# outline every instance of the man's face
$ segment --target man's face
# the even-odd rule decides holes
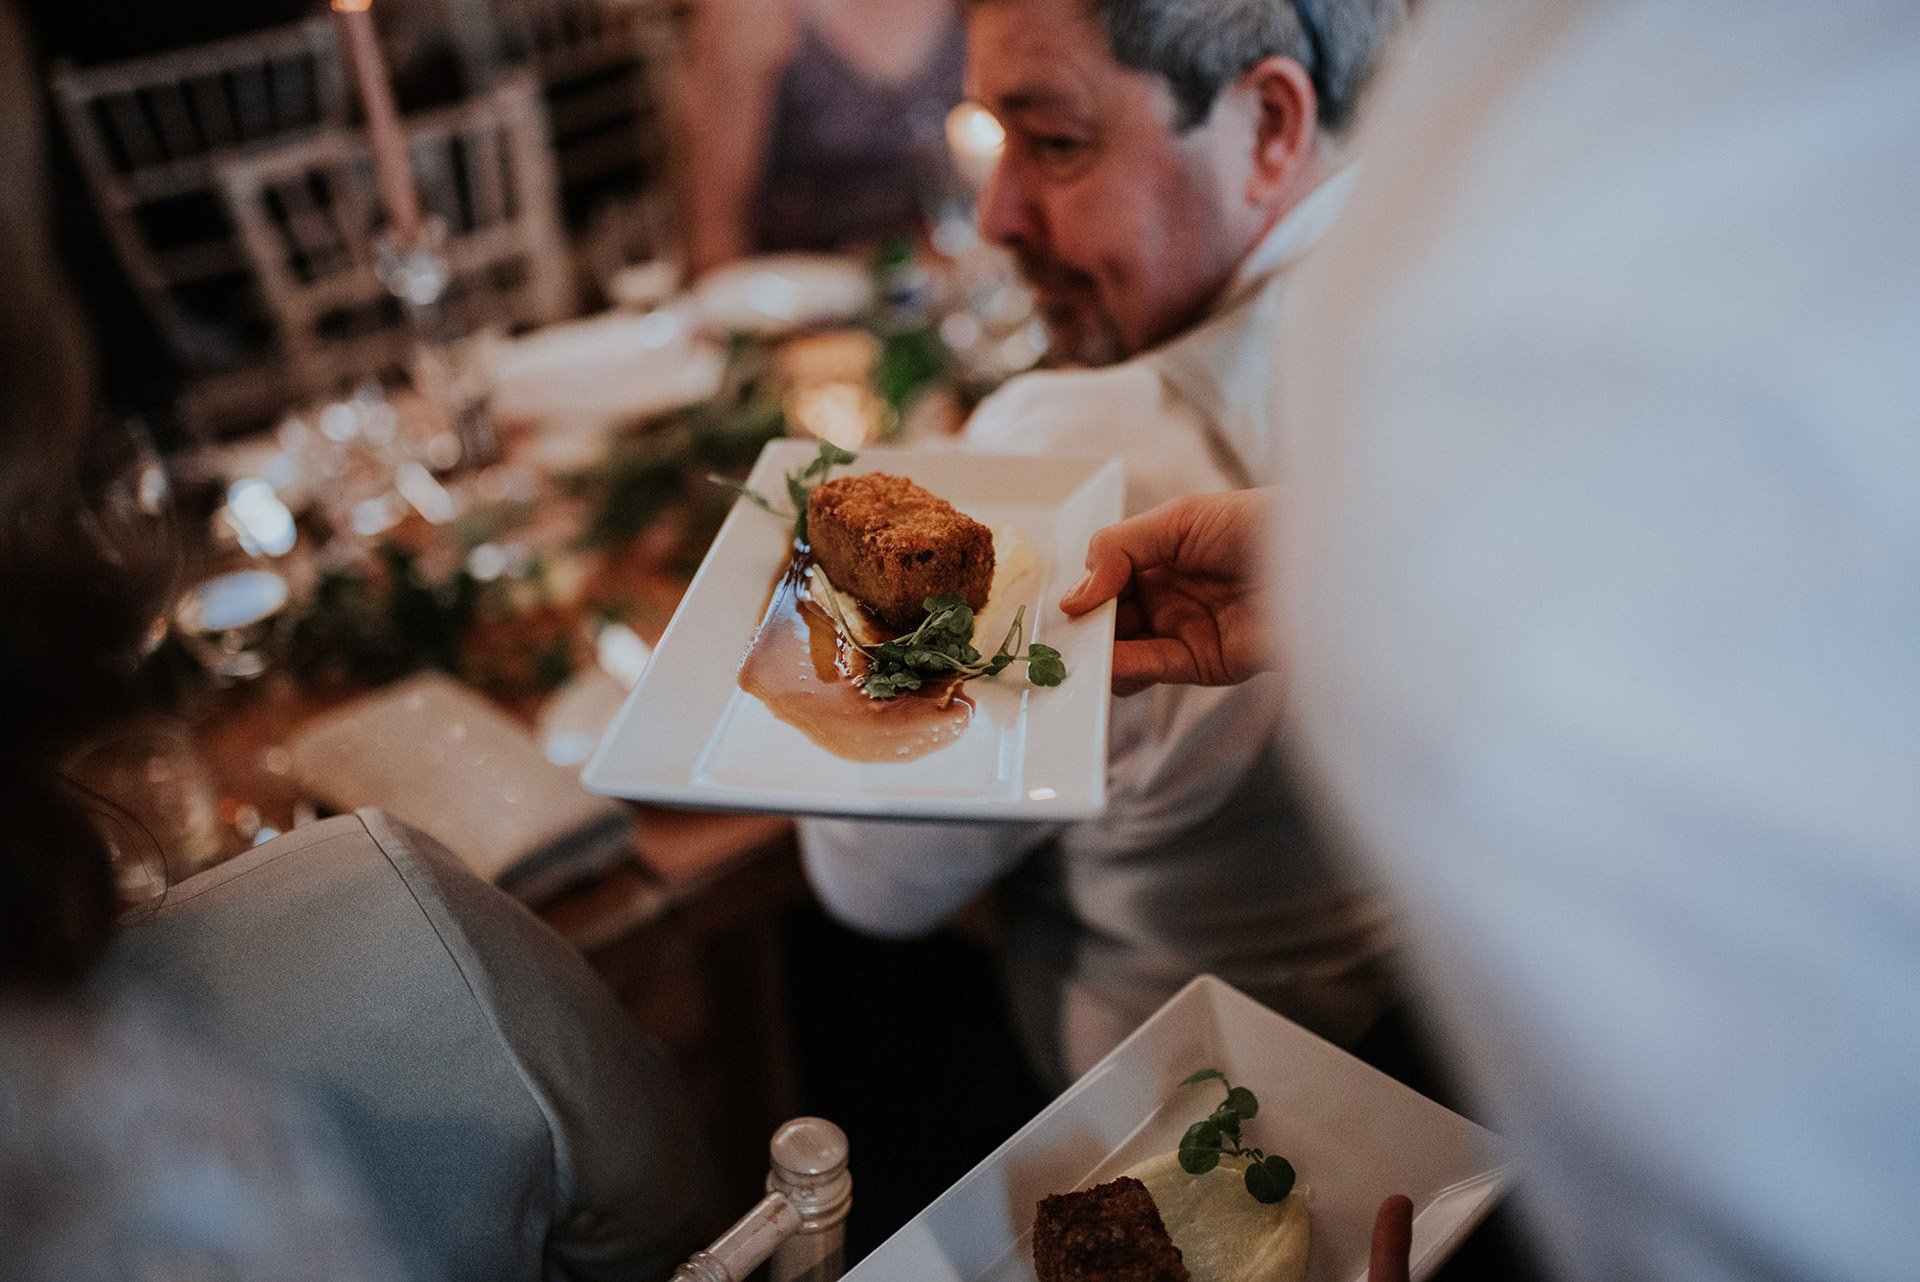
[[[1222,137],[1235,123],[1217,119],[1180,135],[1174,98],[1163,79],[1129,69],[1112,57],[1105,31],[1081,0],[982,0],[970,8],[968,65],[969,95],[995,114],[1006,130],[1006,148],[979,204],[982,235],[1012,251],[1034,291],[1057,353],[1073,362],[1094,365],[1111,363],[1158,344],[1194,322],[1228,281],[1235,266],[1257,239],[1263,227],[1237,197],[1253,150],[1254,138]]]

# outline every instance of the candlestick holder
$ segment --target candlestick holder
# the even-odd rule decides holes
[[[475,468],[494,462],[500,452],[485,379],[472,348],[456,334],[445,304],[453,276],[445,248],[447,236],[444,221],[428,216],[410,243],[403,243],[390,229],[377,240],[375,273],[385,288],[400,304],[414,343],[410,370],[416,390],[442,419],[441,425],[457,444],[457,466]]]
[[[787,1122],[771,1139],[767,1195],[707,1249],[698,1252],[674,1273],[670,1282],[743,1282],[765,1263],[767,1282],[837,1282],[844,1270],[844,1232],[852,1191],[846,1135],[825,1119],[806,1117]]]

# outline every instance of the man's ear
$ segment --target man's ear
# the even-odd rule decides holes
[[[1301,64],[1287,57],[1268,56],[1244,73],[1239,83],[1250,95],[1256,112],[1254,149],[1246,194],[1249,205],[1262,208],[1284,200],[1301,175],[1313,164],[1318,129],[1317,97],[1311,77]]]

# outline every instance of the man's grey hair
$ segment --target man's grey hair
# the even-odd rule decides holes
[[[1115,58],[1134,69],[1160,75],[1169,82],[1182,113],[1178,126],[1184,131],[1205,121],[1223,88],[1266,57],[1281,56],[1297,61],[1312,77],[1318,100],[1318,123],[1330,132],[1339,132],[1352,120],[1363,90],[1405,8],[1405,0],[1089,0],[1095,16],[1104,21]]]

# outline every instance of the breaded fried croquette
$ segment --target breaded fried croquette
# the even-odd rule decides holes
[[[855,597],[879,626],[901,632],[915,627],[925,615],[924,600],[943,593],[960,594],[975,611],[984,607],[995,566],[992,536],[989,529],[903,477],[872,473],[831,480],[813,489],[808,505],[807,527],[813,558],[837,587]]]
[[[1046,1197],[1039,1203],[1032,1236],[1033,1259],[1038,1282],[1189,1282],[1189,1274],[1163,1223],[1153,1199],[1140,1181],[1125,1176],[1086,1190]]]

